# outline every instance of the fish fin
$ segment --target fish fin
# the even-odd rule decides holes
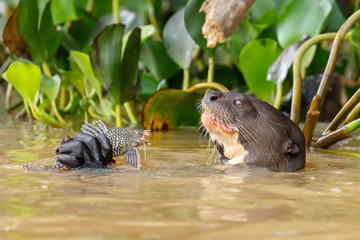
[[[135,147],[133,147],[128,150],[125,155],[125,161],[132,165],[133,166],[137,169],[141,168],[140,167],[140,155],[138,149]]]
[[[98,128],[103,132],[101,133],[105,133],[109,130],[108,129],[104,123],[100,120],[96,121],[97,125],[98,124],[97,128]]]
[[[94,136],[98,136],[97,135],[106,133],[108,130],[104,123],[101,120],[97,121],[98,125],[99,126],[95,126],[86,121],[85,122],[81,129],[83,133]],[[102,123],[99,123],[100,122]]]

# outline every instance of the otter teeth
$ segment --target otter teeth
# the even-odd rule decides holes
[[[215,121],[215,117],[213,117],[209,112],[209,115],[213,121]]]

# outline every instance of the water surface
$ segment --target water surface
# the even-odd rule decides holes
[[[307,168],[295,173],[275,173],[263,169],[235,168],[225,170],[220,166],[206,164],[212,152],[206,141],[202,140],[195,130],[181,130],[165,132],[154,132],[149,139],[152,145],[146,147],[146,157],[140,170],[134,170],[121,158],[117,159],[117,163],[108,169],[75,170],[66,172],[50,171],[29,171],[21,167],[27,163],[43,165],[53,164],[54,148],[59,140],[68,134],[73,134],[67,130],[48,130],[30,127],[26,124],[2,124],[0,128],[0,239],[360,239],[360,158],[315,152],[309,152],[307,156]],[[334,148],[360,152],[360,140],[340,143]],[[139,147],[143,157],[143,147]]]

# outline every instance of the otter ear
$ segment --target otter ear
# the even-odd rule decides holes
[[[285,150],[286,153],[289,154],[294,155],[299,154],[300,150],[300,149],[297,143],[296,143],[290,139],[289,140],[285,142],[284,146]]]

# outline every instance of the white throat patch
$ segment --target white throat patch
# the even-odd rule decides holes
[[[244,148],[242,144],[240,144],[237,140],[237,135],[236,133],[232,134],[225,134],[210,130],[209,133],[212,141],[214,142],[216,141],[223,146],[224,150],[224,155],[229,159],[226,163],[226,165],[232,165],[244,163],[244,160],[245,156],[249,153]]]

